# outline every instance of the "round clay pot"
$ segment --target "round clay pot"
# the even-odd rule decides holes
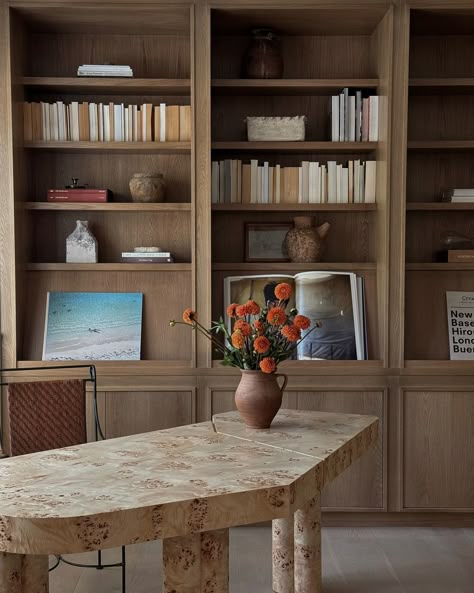
[[[261,28],[252,30],[253,39],[243,58],[242,71],[243,78],[260,79],[264,79],[281,78],[283,74],[283,61],[278,43],[274,33],[269,29],[265,29]]]
[[[324,239],[330,227],[329,223],[325,223],[318,227],[314,227],[314,217],[308,216],[299,216],[294,218],[294,228],[289,230],[285,238],[284,245],[289,257],[292,262],[320,262],[322,256],[324,244]]]
[[[263,429],[269,428],[282,403],[282,395],[287,383],[287,376],[283,374],[268,374],[260,371],[242,370],[242,374],[240,382],[235,394],[235,400],[236,406],[248,427]],[[277,379],[283,377],[283,383],[280,388]]]
[[[165,188],[165,182],[162,174],[135,173],[129,182],[129,186],[133,202],[151,203],[154,202],[161,202],[164,200]]]

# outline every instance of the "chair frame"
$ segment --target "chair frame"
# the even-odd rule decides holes
[[[64,365],[52,366],[30,367],[24,367],[5,369],[0,369],[0,387],[5,387],[10,384],[1,380],[2,375],[6,373],[10,373],[30,371],[46,371],[70,369],[89,369],[89,377],[82,380],[86,383],[88,382],[92,383],[93,399],[94,427],[95,441],[106,440],[101,426],[98,412],[97,391],[97,375],[95,365]],[[121,555],[121,562],[108,564],[102,564],[102,553],[100,549],[97,553],[97,564],[86,564],[78,563],[67,560],[61,555],[56,555],[56,563],[48,570],[50,572],[57,568],[61,562],[73,566],[83,568],[94,568],[101,571],[103,568],[122,567],[122,593],[126,593],[126,561],[125,546],[122,546]],[[0,422],[0,452],[3,448],[2,427]]]

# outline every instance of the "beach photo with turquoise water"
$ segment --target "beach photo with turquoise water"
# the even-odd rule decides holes
[[[46,318],[43,351],[43,360],[69,361],[74,360],[140,360],[141,344],[143,293],[58,292],[49,292],[46,307]]]

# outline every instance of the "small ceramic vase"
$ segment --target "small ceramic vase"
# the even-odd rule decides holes
[[[97,263],[98,259],[98,244],[96,239],[89,229],[88,226],[88,221],[77,220],[75,230],[66,238],[66,263]]]
[[[263,429],[269,428],[282,403],[282,397],[287,381],[287,376],[283,374],[268,374],[260,371],[242,370],[242,374],[240,382],[235,394],[235,400],[236,406],[247,426],[254,428]],[[278,381],[279,376],[283,378],[283,383],[280,388]]]
[[[165,189],[165,182],[162,174],[135,173],[129,182],[129,186],[133,202],[151,203],[164,201]]]
[[[314,217],[308,216],[299,216],[294,218],[294,228],[289,230],[285,238],[284,244],[289,257],[292,262],[320,262],[323,253],[324,241],[331,225],[327,222],[318,227],[314,227]]]

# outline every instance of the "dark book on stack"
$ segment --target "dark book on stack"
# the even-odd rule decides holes
[[[47,197],[47,202],[70,202],[101,203],[110,201],[112,197],[112,192],[107,189],[88,189],[81,188],[77,189],[52,189],[48,190]]]

